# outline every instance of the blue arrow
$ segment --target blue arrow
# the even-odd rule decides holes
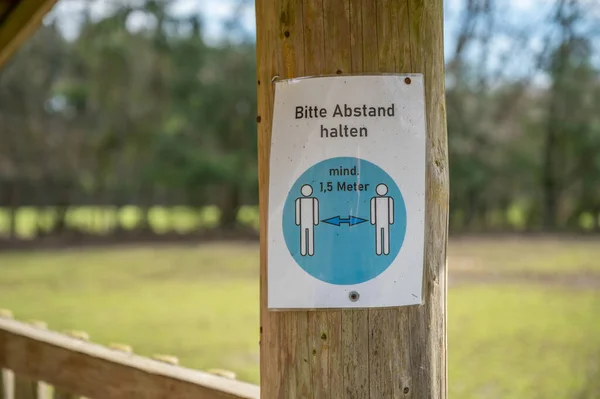
[[[340,218],[340,216],[337,216],[323,220],[322,221],[322,222],[336,226],[340,227],[339,226],[344,223],[349,224],[347,225],[352,226],[363,223],[368,221],[369,220],[353,216],[350,216],[346,219]]]

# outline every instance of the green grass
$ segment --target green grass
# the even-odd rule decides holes
[[[600,361],[600,324],[597,317],[600,313],[600,292],[575,292],[569,289],[548,289],[532,287],[495,286],[491,287],[465,287],[449,290],[449,377],[451,398],[491,398],[514,399],[577,398],[576,393],[583,391],[592,378],[599,379],[600,375],[590,375],[594,367],[598,368]],[[585,399],[598,398],[590,396]]]
[[[133,345],[136,352],[147,355],[158,353],[177,355],[185,366],[199,369],[220,368],[235,370],[243,380],[258,381],[258,275],[257,264],[258,250],[255,245],[213,245],[209,247],[164,247],[131,249],[67,251],[54,253],[0,254],[0,307],[11,308],[19,319],[43,319],[55,330],[82,329],[89,332],[93,340],[100,343],[123,342]]]
[[[138,353],[149,355],[156,353],[171,354],[179,357],[183,365],[197,369],[224,368],[237,372],[240,379],[258,382],[258,247],[251,244],[206,245],[168,246],[0,254],[0,307],[11,308],[21,320],[36,319],[46,320],[54,330],[83,329],[90,333],[93,340],[100,343],[123,342],[131,344]],[[600,376],[591,374],[600,367],[600,290],[582,290],[575,287],[550,287],[524,283],[517,285],[459,285],[449,289],[449,370],[451,398],[516,399],[526,398],[591,399],[598,396],[577,396],[592,379],[600,380]],[[542,273],[598,270],[591,258],[599,259],[595,244],[587,242],[520,239],[514,242],[503,240],[459,240],[450,245],[450,270],[492,271],[501,267]]]

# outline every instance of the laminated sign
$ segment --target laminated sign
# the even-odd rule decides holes
[[[268,307],[272,309],[374,307],[421,304],[423,268],[425,200],[425,148],[426,130],[423,76],[401,75],[315,77],[276,81],[271,145],[268,220]]]

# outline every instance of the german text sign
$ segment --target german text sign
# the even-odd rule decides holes
[[[268,306],[272,309],[294,309],[402,306],[421,303],[423,267],[425,188],[425,101],[422,75],[379,75],[375,76],[341,76],[291,79],[276,82],[271,149],[268,218]]]

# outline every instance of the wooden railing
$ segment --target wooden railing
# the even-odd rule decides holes
[[[112,344],[107,347],[89,342],[89,337],[83,332],[74,331],[64,334],[47,330],[44,322],[23,323],[12,319],[10,312],[0,310],[0,399],[134,399],[138,398],[151,399],[259,399],[259,386],[237,381],[231,372],[220,370],[205,372],[180,367],[176,357],[164,355],[158,355],[148,358],[133,354],[130,346],[122,344]]]

